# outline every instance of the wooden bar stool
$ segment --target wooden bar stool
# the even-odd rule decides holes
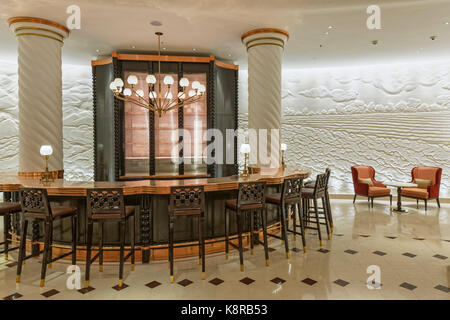
[[[169,256],[170,278],[170,283],[174,282],[173,270],[174,262],[174,222],[176,217],[184,216],[187,217],[197,217],[198,219],[199,256],[199,262],[202,266],[202,279],[205,280],[205,244],[203,234],[203,224],[205,208],[205,203],[204,186],[183,186],[181,187],[171,187],[170,192],[168,212],[169,216]]]
[[[19,256],[17,268],[16,282],[19,284],[23,265],[26,259],[29,259],[32,255],[26,256],[26,237],[27,233],[28,219],[36,219],[44,222],[44,244],[41,274],[40,286],[44,288],[47,266],[51,266],[52,263],[72,254],[72,265],[76,265],[77,230],[77,207],[50,206],[46,189],[36,188],[20,188],[19,190],[19,202],[23,213],[22,222],[22,229],[20,243]],[[72,250],[53,259],[52,253],[53,237],[53,222],[58,219],[68,218],[71,217],[72,241]]]
[[[305,229],[312,229],[317,231],[320,243],[320,246],[322,246],[322,239],[321,234],[320,225],[326,225],[327,235],[330,240],[330,231],[329,227],[328,216],[329,216],[325,198],[325,192],[327,180],[327,173],[317,175],[314,188],[303,188],[302,193],[302,203],[303,211],[302,209],[303,218],[305,222]],[[323,211],[321,212],[318,206],[318,199],[321,199],[322,203]],[[309,203],[311,199],[313,202],[313,208],[310,208]],[[315,223],[316,227],[309,226],[309,222]],[[326,221],[323,223],[319,222],[322,219]],[[311,217],[311,213],[314,213],[314,217]],[[321,213],[323,213],[323,217],[319,217]]]
[[[120,289],[123,285],[123,276],[124,262],[131,257],[131,271],[134,271],[135,255],[135,206],[125,206],[123,190],[119,188],[98,188],[87,190],[87,220],[88,224],[87,235],[85,288],[89,288],[90,272],[90,265],[99,257],[99,271],[103,272],[103,239],[104,235],[103,228],[104,223],[110,221],[115,221],[119,223],[120,231],[120,250],[119,281],[118,286]],[[93,223],[99,223],[100,242],[97,254],[91,259],[93,231]],[[128,255],[124,256],[126,232],[126,226],[129,222],[131,229],[131,247]]]
[[[290,257],[288,239],[287,233],[291,231],[294,235],[294,242],[297,234],[301,234],[304,252],[306,252],[306,241],[304,235],[304,228],[303,217],[301,213],[301,199],[303,182],[303,178],[286,178],[283,183],[281,193],[277,193],[266,196],[266,203],[276,205],[278,208],[281,223],[282,231],[282,236],[267,234],[270,236],[280,239],[284,242],[286,254],[286,258],[289,259]],[[289,207],[293,208],[293,229],[288,229],[288,219],[287,221]],[[297,226],[296,217],[296,208],[298,213],[300,224]],[[301,232],[296,231],[296,227],[300,227]]]
[[[242,238],[243,226],[243,215],[250,213],[251,235],[250,248],[251,246],[251,254],[253,251],[253,241],[254,217],[255,213],[260,213],[264,238],[264,242],[261,242],[258,237],[257,242],[264,245],[266,264],[266,266],[269,266],[269,260],[267,234],[267,225],[265,209],[265,193],[266,181],[261,182],[251,182],[239,183],[237,194],[237,199],[231,200],[227,200],[225,203],[225,245],[226,259],[228,259],[229,245],[230,245],[239,250],[240,265],[241,271],[244,271],[243,250],[243,242]],[[229,211],[236,212],[236,219],[238,234],[239,245],[237,246],[229,241]]]
[[[4,245],[4,250],[0,252],[4,254],[5,261],[8,260],[8,253],[19,248],[19,246],[10,248],[9,246],[11,239],[9,232],[11,223],[10,222],[11,215],[15,213],[21,212],[21,207],[20,203],[16,202],[2,202],[0,205],[0,216],[3,216],[4,240],[0,245]]]
[[[329,181],[331,173],[331,170],[328,168],[326,168],[325,173],[327,174],[327,178],[325,192],[325,196],[326,204],[328,211],[328,219],[330,226],[330,230],[332,234],[334,226],[332,215],[331,206],[328,188],[329,190]],[[307,183],[305,183],[305,187],[308,188],[314,188],[315,184],[315,180]],[[323,213],[323,209],[322,207],[318,208],[322,210]]]

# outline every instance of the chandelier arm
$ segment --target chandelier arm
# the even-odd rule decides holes
[[[127,98],[119,94],[115,96],[115,97],[125,102],[129,102],[145,108],[150,110],[155,111],[151,105],[148,105],[141,102],[133,98]]]
[[[196,102],[199,100],[198,98],[198,100],[194,100],[188,101],[184,100],[181,104],[177,104],[169,107],[167,110],[168,111],[178,108],[180,108]]]
[[[132,89],[131,89],[134,94],[138,97],[139,101],[144,101],[146,104],[147,102],[144,98],[139,96],[136,91],[136,89],[135,91],[133,87]]]

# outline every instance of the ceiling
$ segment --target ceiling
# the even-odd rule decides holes
[[[376,63],[424,59],[448,58],[450,50],[450,23],[450,1],[445,0],[272,0],[49,0],[2,0],[0,6],[0,60],[14,60],[18,57],[16,39],[6,24],[7,19],[14,16],[31,16],[49,19],[64,24],[69,14],[65,12],[69,5],[76,4],[81,8],[81,30],[72,30],[63,47],[63,62],[71,64],[88,64],[93,57],[110,55],[112,50],[123,52],[148,52],[157,50],[155,31],[164,31],[162,47],[169,53],[185,53],[198,55],[213,54],[219,59],[233,61],[245,69],[247,62],[246,50],[240,39],[241,34],[254,28],[273,27],[285,29],[291,34],[286,48],[283,63],[285,67],[297,68]],[[381,7],[381,30],[369,30],[366,26],[366,7],[374,3]],[[152,20],[163,23],[159,27],[151,25]],[[372,44],[372,40],[379,40],[377,45]],[[432,41],[429,36],[438,36]]]

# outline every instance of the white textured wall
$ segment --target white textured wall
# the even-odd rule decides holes
[[[63,81],[63,138],[65,178],[72,180],[93,180],[93,138],[92,91],[91,70],[90,66],[63,65],[62,73]],[[18,130],[18,104],[17,87],[18,83],[17,64],[10,62],[0,61],[0,171],[18,171],[18,151],[19,147]]]
[[[409,181],[411,167],[418,165],[438,166],[443,168],[441,196],[450,196],[449,184],[450,161],[450,61],[425,63],[318,69],[283,69],[282,90],[282,140],[288,144],[287,163],[304,165],[312,168],[315,175],[329,166],[332,170],[332,192],[345,193],[353,192],[350,167],[357,164],[373,166],[377,172],[376,176],[378,180],[392,179],[402,181]],[[247,99],[246,70],[240,72],[240,128],[247,128]]]

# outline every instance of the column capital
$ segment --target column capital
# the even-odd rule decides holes
[[[285,44],[289,38],[289,33],[285,30],[274,28],[261,28],[257,29],[251,30],[245,33],[241,37],[241,41],[247,46],[247,52],[251,48],[256,46],[265,45],[273,45],[278,46],[284,49]]]
[[[70,30],[66,27],[56,22],[41,18],[31,17],[12,17],[7,21],[10,28],[15,34],[17,36],[37,36],[55,40],[63,44],[64,39],[70,34]]]

